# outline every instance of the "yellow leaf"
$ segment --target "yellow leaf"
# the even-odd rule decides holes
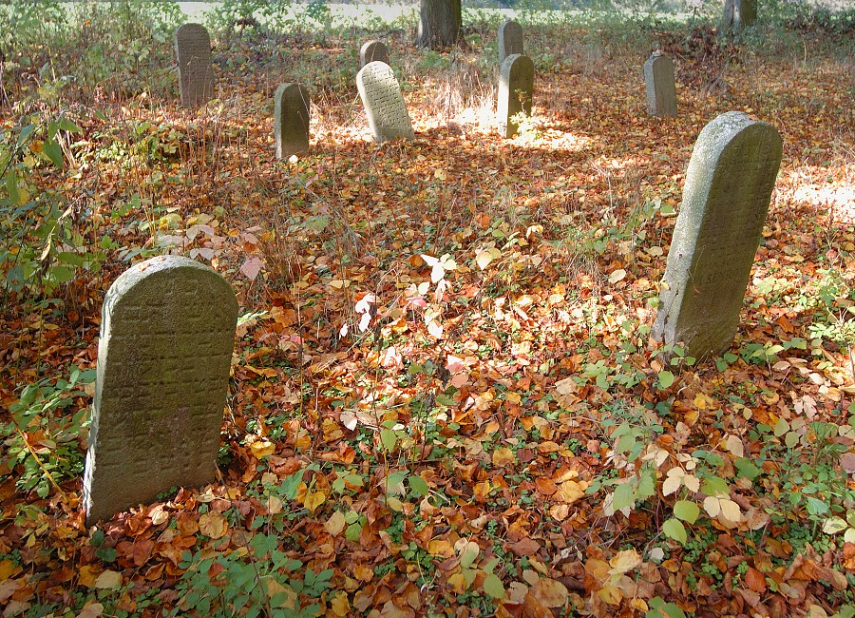
[[[0,581],[3,581],[11,577],[14,572],[15,572],[16,568],[15,564],[10,560],[2,560],[0,563]]]
[[[332,536],[336,536],[342,532],[346,524],[345,515],[340,511],[336,511],[324,525],[327,532]]]
[[[430,541],[428,544],[428,553],[434,556],[440,556],[438,557],[448,558],[454,555],[454,550],[450,542],[444,539],[436,539]]]
[[[541,578],[531,588],[530,593],[543,605],[550,608],[556,608],[563,607],[567,600],[568,596],[568,590],[563,584],[553,579]]]
[[[619,589],[612,585],[607,585],[596,592],[598,597],[607,604],[616,606],[620,604],[622,600],[622,595]]]
[[[585,496],[585,491],[588,485],[587,482],[566,481],[566,482],[560,484],[558,490],[553,496],[556,501],[568,504],[571,504]]]
[[[618,553],[609,561],[611,567],[610,574],[625,574],[639,566],[642,562],[641,556],[633,549],[618,551]]]
[[[446,170],[442,169],[436,169],[434,173],[434,177],[439,180],[443,181],[447,180],[447,174]]]
[[[737,457],[744,457],[744,446],[741,440],[736,436],[730,434],[725,441],[725,448],[732,454]]]
[[[315,491],[317,492],[308,493],[304,501],[304,505],[312,514],[319,506],[324,503],[326,499],[326,495],[321,491]]]
[[[718,499],[711,496],[705,498],[703,503],[704,509],[709,515],[709,516],[713,518],[717,517],[721,510],[720,504]]]
[[[122,574],[116,571],[106,570],[97,577],[94,587],[98,589],[116,589],[122,586],[123,580]]]
[[[279,497],[275,496],[269,496],[267,500],[267,506],[269,514],[274,515],[280,513],[283,509],[283,505],[282,501]]]
[[[723,518],[731,522],[736,523],[741,522],[741,512],[737,503],[731,500],[722,498],[719,502],[721,509],[721,514]]]
[[[614,284],[622,280],[626,277],[627,273],[625,269],[618,269],[609,274],[609,283]]]
[[[253,442],[250,447],[250,448],[254,456],[258,459],[272,455],[275,451],[275,445],[266,439]]]
[[[456,594],[463,594],[467,588],[467,584],[464,575],[461,573],[455,573],[448,578],[448,583]]]
[[[95,602],[90,602],[83,608],[81,612],[77,614],[77,618],[98,618],[103,615],[104,610],[104,606],[102,604]]]
[[[330,608],[333,614],[337,616],[344,617],[350,612],[350,604],[348,596],[345,591],[339,591],[334,595],[330,601]]]
[[[213,539],[223,538],[228,530],[228,524],[226,520],[221,514],[214,512],[209,512],[201,516],[199,520],[199,530],[207,536]]]
[[[495,450],[492,455],[492,462],[494,466],[500,467],[504,467],[515,462],[515,453],[509,448],[502,447]]]

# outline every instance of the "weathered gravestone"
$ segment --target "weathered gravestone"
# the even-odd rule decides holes
[[[84,503],[87,524],[111,517],[115,513],[152,500],[160,493],[176,486],[198,486],[214,480],[220,433],[231,362],[238,308],[233,289],[220,275],[204,265],[184,257],[161,256],[139,264],[122,274],[110,288],[104,300],[97,364],[96,390],[84,474]]]
[[[363,44],[360,50],[360,67],[363,67],[373,61],[380,61],[389,64],[389,58],[387,46],[382,42],[374,40],[370,40]]]
[[[699,135],[688,168],[681,208],[675,227],[661,289],[658,311],[651,337],[668,345],[683,344],[688,355],[701,358],[720,354],[730,346],[739,322],[739,316],[782,155],[782,142],[778,132],[772,125],[752,120],[742,112],[727,112],[708,124]]]
[[[357,75],[357,84],[360,96],[366,111],[370,127],[377,142],[380,143],[400,137],[414,139],[414,134],[411,123],[399,85],[391,68],[383,62],[374,61],[362,68]]]
[[[500,73],[498,112],[498,128],[501,135],[507,138],[513,137],[519,130],[518,124],[513,121],[514,116],[521,113],[529,117],[532,112],[533,86],[534,82],[534,66],[532,60],[525,55],[513,54],[505,59],[501,66]]]
[[[737,32],[743,28],[750,26],[756,21],[757,13],[756,0],[726,0],[724,10],[722,31],[726,33],[729,32]]]
[[[644,74],[648,109],[648,113],[653,116],[677,116],[677,103],[675,87],[674,64],[669,57],[659,54],[654,54],[644,63]]]
[[[214,97],[215,80],[212,62],[211,45],[209,34],[205,28],[198,24],[185,24],[178,28],[175,35],[175,44],[179,75],[179,81],[181,105],[185,107],[196,108],[205,104]]]
[[[309,148],[310,100],[307,89],[299,84],[288,83],[279,86],[275,94],[274,125],[274,133],[276,148],[276,157],[280,159],[308,152]]]
[[[521,25],[514,21],[505,21],[499,26],[498,33],[499,61],[500,67],[507,57],[514,54],[524,54],[523,39],[523,33]]]

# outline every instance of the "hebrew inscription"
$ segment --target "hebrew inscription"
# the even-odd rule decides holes
[[[766,123],[754,121],[742,112],[727,112],[709,123],[699,135],[689,164],[680,213],[677,219],[669,253],[652,338],[670,345],[683,344],[688,355],[701,358],[720,354],[730,346],[739,324],[739,316],[782,155],[782,143],[778,130]]]
[[[96,391],[84,475],[84,502],[87,522],[91,524],[133,506],[153,500],[157,494],[173,487],[202,485],[213,480],[232,355],[238,307],[234,293],[225,279],[209,268],[185,257],[161,256],[136,265],[117,278],[104,299],[97,365]]]
[[[357,76],[357,84],[361,99],[365,108],[369,123],[376,141],[380,143],[400,137],[408,139],[414,139],[414,134],[412,126],[400,88],[392,70],[388,65],[382,62],[375,61],[368,64],[360,70]]]
[[[533,88],[534,82],[534,66],[532,60],[525,55],[513,54],[505,59],[500,70],[500,76],[498,110],[498,129],[500,134],[507,138],[514,137],[520,128],[513,118],[518,114],[531,115],[532,111]]]
[[[288,158],[292,155],[303,154],[309,151],[310,99],[307,89],[302,84],[282,84],[275,93],[274,128],[274,135],[276,147],[276,155],[278,159]]]
[[[215,79],[213,70],[210,38],[206,29],[199,24],[185,24],[178,28],[175,35],[175,45],[179,74],[179,82],[181,105],[190,108],[196,108],[206,104],[210,99],[214,98]]]

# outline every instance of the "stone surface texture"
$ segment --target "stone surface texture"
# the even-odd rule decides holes
[[[383,62],[374,61],[362,68],[357,75],[357,86],[376,142],[380,143],[400,137],[411,139],[415,137],[405,103],[398,83],[391,68]]]
[[[674,64],[670,57],[654,54],[644,64],[644,75],[648,108],[648,113],[653,116],[677,116],[677,100],[676,96]]]
[[[200,486],[215,479],[216,463],[233,349],[238,307],[232,287],[218,274],[206,266],[184,257],[160,256],[134,266],[115,280],[104,300],[97,364],[96,390],[84,474],[84,503],[87,524],[111,517],[115,513],[154,499],[158,494],[174,487]]]
[[[275,94],[274,105],[274,134],[276,149],[276,157],[280,159],[287,158],[293,155],[305,154],[309,151],[310,99],[307,88],[299,84],[288,83],[279,86]]]
[[[201,24],[185,24],[178,28],[175,35],[175,45],[179,74],[180,97],[182,106],[194,109],[204,105],[214,97],[215,80],[212,62],[211,43],[207,30]]]
[[[503,137],[510,138],[516,135],[519,129],[518,125],[511,119],[521,112],[530,117],[532,110],[534,82],[534,66],[532,60],[525,55],[513,54],[505,59],[501,66],[500,75],[498,109],[498,130]]]
[[[360,67],[363,67],[371,62],[376,61],[383,62],[389,65],[389,56],[387,46],[382,42],[374,40],[370,40],[363,44],[360,50]]]
[[[739,323],[739,316],[782,155],[782,142],[777,129],[766,123],[752,120],[742,112],[726,112],[711,122],[700,132],[689,163],[681,207],[676,223],[661,289],[659,307],[651,337],[669,345],[684,344],[686,353],[699,359],[720,354],[730,346]]]
[[[514,54],[524,54],[523,37],[523,30],[519,23],[510,20],[504,22],[499,26],[498,33],[499,65],[501,66],[507,57]]]

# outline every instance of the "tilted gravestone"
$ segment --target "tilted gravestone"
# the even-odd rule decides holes
[[[362,68],[357,75],[357,84],[360,96],[366,111],[370,127],[377,142],[380,143],[400,137],[411,139],[415,137],[412,126],[400,88],[391,68],[383,62],[374,61]]]
[[[380,61],[389,64],[389,58],[387,46],[382,42],[374,40],[370,40],[363,44],[360,50],[360,67],[363,67],[373,61]]]
[[[274,125],[274,133],[276,148],[276,158],[281,159],[308,152],[309,148],[310,100],[307,89],[299,84],[288,83],[279,86],[275,94]]]
[[[499,26],[498,33],[499,61],[500,67],[507,57],[514,54],[524,54],[522,26],[518,23],[510,20],[504,22]]]
[[[525,55],[513,54],[505,59],[501,66],[500,73],[498,112],[498,128],[501,135],[507,138],[513,137],[518,132],[519,126],[512,118],[521,113],[529,117],[532,112],[533,86],[534,82],[534,66],[532,60]]]
[[[115,513],[148,501],[173,487],[202,485],[214,479],[239,306],[231,286],[215,271],[186,257],[160,256],[134,266],[115,280],[104,300],[97,364],[96,388],[84,475],[84,503],[87,524],[111,517]]]
[[[724,10],[722,31],[726,33],[729,32],[737,32],[743,28],[750,26],[756,21],[757,15],[757,11],[756,0],[726,0]]]
[[[677,103],[675,87],[674,64],[669,57],[659,54],[654,54],[644,63],[644,74],[648,109],[648,113],[653,116],[677,116]]]
[[[179,74],[179,81],[181,105],[185,107],[196,108],[205,104],[214,97],[215,80],[212,62],[211,44],[209,35],[206,29],[198,24],[185,24],[178,28],[175,35],[175,45]]]
[[[739,316],[782,155],[782,143],[778,130],[769,124],[752,120],[743,112],[726,112],[711,122],[701,131],[694,148],[688,168],[680,213],[677,219],[661,287],[658,311],[651,337],[668,345],[683,344],[688,355],[700,358],[718,355],[730,346],[738,326]]]

